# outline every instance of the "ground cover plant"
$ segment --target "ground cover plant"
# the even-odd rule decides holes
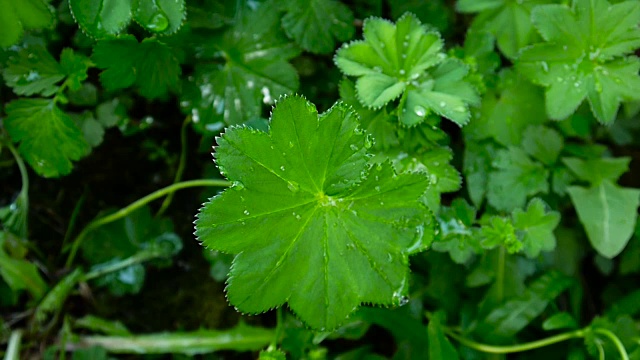
[[[391,359],[640,359],[640,226],[637,221],[640,198],[640,1],[593,0],[313,1],[83,0],[0,0],[0,225],[0,331],[4,359]]]

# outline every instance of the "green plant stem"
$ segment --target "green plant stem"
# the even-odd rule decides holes
[[[64,249],[70,238],[75,228],[76,223],[78,215],[79,215],[87,195],[86,188],[85,191],[80,198],[76,204],[70,218],[66,233],[62,243],[62,248]]]
[[[23,160],[16,148],[9,142],[4,143],[10,151],[14,157],[18,166],[20,172],[22,184],[21,191],[19,196],[22,197],[23,203],[25,210],[25,214],[28,213],[28,201],[29,181],[27,169]]]
[[[165,256],[167,254],[157,251],[141,251],[123,260],[111,263],[106,264],[102,266],[97,266],[91,271],[87,273],[82,277],[82,281],[88,281],[101,276],[121,270],[130,266],[148,261],[156,258]]]
[[[507,354],[527,351],[539,348],[572,339],[584,337],[586,332],[582,329],[556,335],[546,338],[522,344],[505,346],[498,346],[483,344],[464,337],[445,327],[444,331],[447,335],[454,339],[463,345],[482,352],[494,354]]]
[[[187,154],[187,130],[188,126],[191,121],[191,117],[189,115],[184,121],[182,125],[180,134],[181,148],[181,152],[178,167],[174,179],[173,184],[177,183],[181,181],[186,166]],[[157,217],[162,216],[171,203],[174,195],[173,191],[165,198],[160,208],[156,214]]]
[[[284,321],[282,305],[276,309],[276,318],[277,322],[275,331],[274,336],[270,344],[269,349],[276,349],[282,335],[282,332],[284,328]]]
[[[4,360],[20,360],[20,346],[22,335],[22,330],[15,330],[11,333],[4,358]]]
[[[79,248],[87,234],[99,227],[125,217],[131,213],[152,201],[178,190],[193,187],[227,187],[231,185],[228,181],[219,179],[201,179],[199,180],[193,180],[176,183],[155,191],[150,194],[111,214],[94,220],[87,225],[78,235],[74,240],[71,246],[71,249],[66,262],[66,267],[70,268]]]
[[[594,333],[602,335],[608,338],[611,340],[617,349],[619,353],[622,360],[629,360],[629,356],[624,346],[620,340],[614,333],[609,330],[601,328],[598,328],[593,330]]]

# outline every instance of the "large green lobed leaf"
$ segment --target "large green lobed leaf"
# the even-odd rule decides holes
[[[397,305],[403,303],[408,289],[408,255],[424,249],[431,241],[433,232],[430,212],[417,201],[429,185],[426,174],[418,173],[395,174],[389,163],[372,166],[367,163],[367,151],[371,141],[360,127],[356,115],[347,105],[339,103],[318,117],[316,107],[299,96],[285,98],[277,104],[272,113],[270,132],[266,133],[244,127],[231,127],[219,139],[215,154],[220,170],[235,185],[204,205],[196,219],[196,236],[209,249],[235,254],[227,289],[229,301],[242,312],[259,313],[288,303],[290,308],[307,324],[315,329],[328,330],[335,328],[362,303],[381,305]]]

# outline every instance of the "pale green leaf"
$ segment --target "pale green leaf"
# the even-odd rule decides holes
[[[491,165],[498,151],[497,146],[490,142],[467,141],[465,145],[463,163],[463,169],[467,191],[472,202],[477,207],[481,206],[486,194],[489,181],[489,175],[491,171]]]
[[[480,242],[483,248],[488,249],[492,249],[499,246],[502,246],[511,254],[517,253],[521,250],[523,245],[521,241],[517,238],[514,226],[511,220],[509,219],[497,216],[492,216],[483,223],[479,233],[481,240]]]
[[[427,178],[418,172],[395,175],[390,163],[367,165],[367,137],[359,127],[356,115],[345,104],[337,104],[319,118],[315,106],[299,97],[290,97],[279,101],[272,113],[269,133],[245,128],[231,127],[218,140],[215,156],[221,172],[235,185],[209,201],[201,210],[196,221],[196,236],[209,249],[235,254],[227,288],[229,301],[241,311],[249,313],[260,313],[287,303],[302,320],[314,329],[325,330],[334,329],[363,302],[384,305],[400,304],[407,291],[407,255],[421,250],[430,243],[433,235],[433,222],[427,209],[417,202],[429,184]]]
[[[335,62],[343,73],[350,76],[357,76],[356,85],[358,99],[365,106],[377,109],[401,97],[396,111],[400,122],[406,125],[413,126],[423,121],[430,114],[434,113],[449,119],[463,126],[470,118],[469,105],[480,102],[474,89],[466,80],[468,69],[466,65],[454,59],[448,59],[442,51],[443,43],[438,34],[427,30],[414,15],[407,13],[400,18],[396,24],[377,18],[370,18],[365,21],[363,32],[364,40],[358,41],[343,45],[336,53]]]
[[[498,46],[501,52],[509,58],[514,58],[518,55],[518,51],[536,39],[535,31],[530,19],[532,9],[539,5],[551,2],[550,0],[524,0],[520,1],[500,0],[459,0],[457,3],[457,10],[463,12],[480,12],[472,24],[472,28],[478,31],[487,31],[491,33],[496,37]]]
[[[571,158],[562,158],[563,163],[576,175],[578,179],[588,182],[595,186],[599,185],[603,181],[607,180],[614,183],[625,173],[629,170],[629,165],[631,161],[631,157],[607,158],[595,158],[583,160],[584,159],[569,157]]]
[[[355,29],[353,24],[354,20],[353,14],[347,6],[336,0],[314,0],[310,1],[298,0],[288,0],[285,5],[286,13],[282,19],[282,25],[288,36],[292,38],[305,50],[315,53],[323,54],[332,52],[335,47],[336,40],[342,42],[352,39]]]
[[[25,159],[38,174],[45,177],[57,177],[68,174],[72,168],[72,161],[78,160],[87,154],[90,149],[81,132],[68,115],[58,108],[52,100],[42,99],[19,99],[8,104],[6,108],[7,116],[4,120],[4,126],[13,141],[20,144],[18,149]]]
[[[82,30],[88,35],[95,38],[101,38],[117,34],[129,24],[132,14],[131,0],[69,0],[69,6],[72,14]]]
[[[515,209],[512,213],[513,224],[523,245],[522,250],[528,258],[534,258],[539,256],[541,251],[551,251],[555,249],[556,241],[554,230],[559,223],[561,214],[556,211],[547,211],[545,203],[538,198],[533,198],[528,205],[526,211],[519,209]]]
[[[522,146],[527,153],[544,164],[551,165],[555,163],[564,145],[563,137],[556,131],[550,128],[540,125],[535,126],[529,126],[525,131],[523,135]]]
[[[573,8],[563,5],[547,5],[536,7],[532,14],[532,18],[536,27],[546,41],[527,48],[522,51],[516,64],[520,72],[536,83],[546,88],[546,107],[549,117],[558,120],[566,118],[573,113],[587,96],[592,110],[598,121],[604,123],[613,122],[621,102],[640,99],[640,94],[636,90],[640,85],[640,60],[632,54],[640,44],[640,31],[637,26],[640,21],[640,7],[634,0],[611,5],[607,0],[575,0]]]
[[[458,198],[451,203],[451,206],[442,208],[437,218],[439,223],[440,231],[437,236],[432,245],[432,250],[443,252],[448,252],[452,260],[459,264],[464,264],[476,253],[480,253],[482,250],[479,243],[476,228],[473,228],[476,216],[476,209],[464,200],[464,199]]]
[[[620,187],[607,180],[603,180],[600,184],[589,188],[574,186],[567,188],[568,192],[575,207],[579,218],[585,229],[588,237],[594,248],[603,256],[610,259],[616,256],[623,250],[633,233],[637,217],[637,210],[640,203],[640,190]]]
[[[396,131],[396,124],[395,120],[385,109],[375,110],[370,109],[362,105],[357,99],[355,85],[351,80],[345,78],[340,82],[339,89],[341,100],[353,107],[360,117],[361,124],[363,128],[367,133],[372,135],[375,140],[372,148],[385,150],[400,144]]]
[[[526,204],[527,197],[542,193],[547,193],[549,188],[548,180],[549,174],[549,170],[539,163],[531,160],[528,156],[521,148],[511,147],[507,150],[501,150],[497,152],[497,155],[492,164],[495,169],[489,176],[487,188],[487,198],[489,203],[498,210],[511,211],[516,208],[521,208]]]
[[[9,87],[13,88],[14,92],[19,95],[28,95],[40,94],[44,96],[52,96],[58,89],[57,83],[64,79],[65,75],[65,71],[56,61],[45,48],[39,45],[35,45],[23,49],[10,57],[7,64],[2,73],[6,83]]]
[[[43,28],[51,26],[54,19],[53,12],[48,3],[42,0],[22,0],[18,1],[10,0],[0,0],[0,48],[4,47],[8,47],[19,42],[23,36],[24,30]]]

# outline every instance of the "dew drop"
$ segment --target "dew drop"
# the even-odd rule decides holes
[[[393,262],[393,257],[391,253],[388,253],[387,256],[387,260],[389,263]]]
[[[249,211],[245,209],[243,212],[244,215],[249,216],[250,214],[250,212]]]
[[[269,104],[273,101],[271,96],[270,91],[268,87],[265,86],[261,88],[261,92],[263,95],[263,103],[265,104]]]
[[[406,40],[404,43],[403,41],[403,46],[406,47],[408,47],[409,44]]]
[[[546,61],[542,61],[541,64],[542,67],[545,72],[548,72],[549,70],[549,69],[548,65]]]
[[[438,177],[434,174],[430,174],[429,177],[430,183],[434,185],[438,183]]]
[[[426,115],[426,110],[423,106],[417,105],[416,105],[413,110],[416,115],[420,117],[422,117]]]
[[[251,80],[247,81],[247,84],[246,84],[249,89],[252,89],[254,86],[255,85],[253,81]]]
[[[377,66],[373,68],[373,70],[379,73],[382,72],[382,68],[378,66]]]
[[[375,186],[375,190],[378,192],[382,191],[381,190],[380,186]]]
[[[294,144],[291,140],[289,143],[289,147],[292,148],[294,147]]]
[[[400,69],[399,72],[400,75],[405,75],[405,73],[406,73],[404,69]]]
[[[167,16],[160,12],[159,12],[154,15],[153,16],[150,21],[146,26],[147,29],[154,32],[161,32],[167,29],[169,25],[169,21],[167,17]]]
[[[358,147],[354,144],[352,144],[348,147],[350,147],[350,149],[354,151],[358,151]]]
[[[364,146],[366,149],[370,149],[373,145],[373,138],[369,135],[368,135],[365,137]]]
[[[284,166],[280,166],[280,170],[283,171],[285,171],[285,166],[283,165]]]
[[[440,107],[445,108],[447,104],[445,103],[447,102],[441,101],[439,104]]]
[[[235,190],[241,190],[245,188],[245,186],[242,182],[238,181],[234,181],[232,184],[231,188]]]
[[[299,185],[297,182],[293,181],[288,181],[287,185],[288,189],[294,193],[298,192],[299,190]]]

